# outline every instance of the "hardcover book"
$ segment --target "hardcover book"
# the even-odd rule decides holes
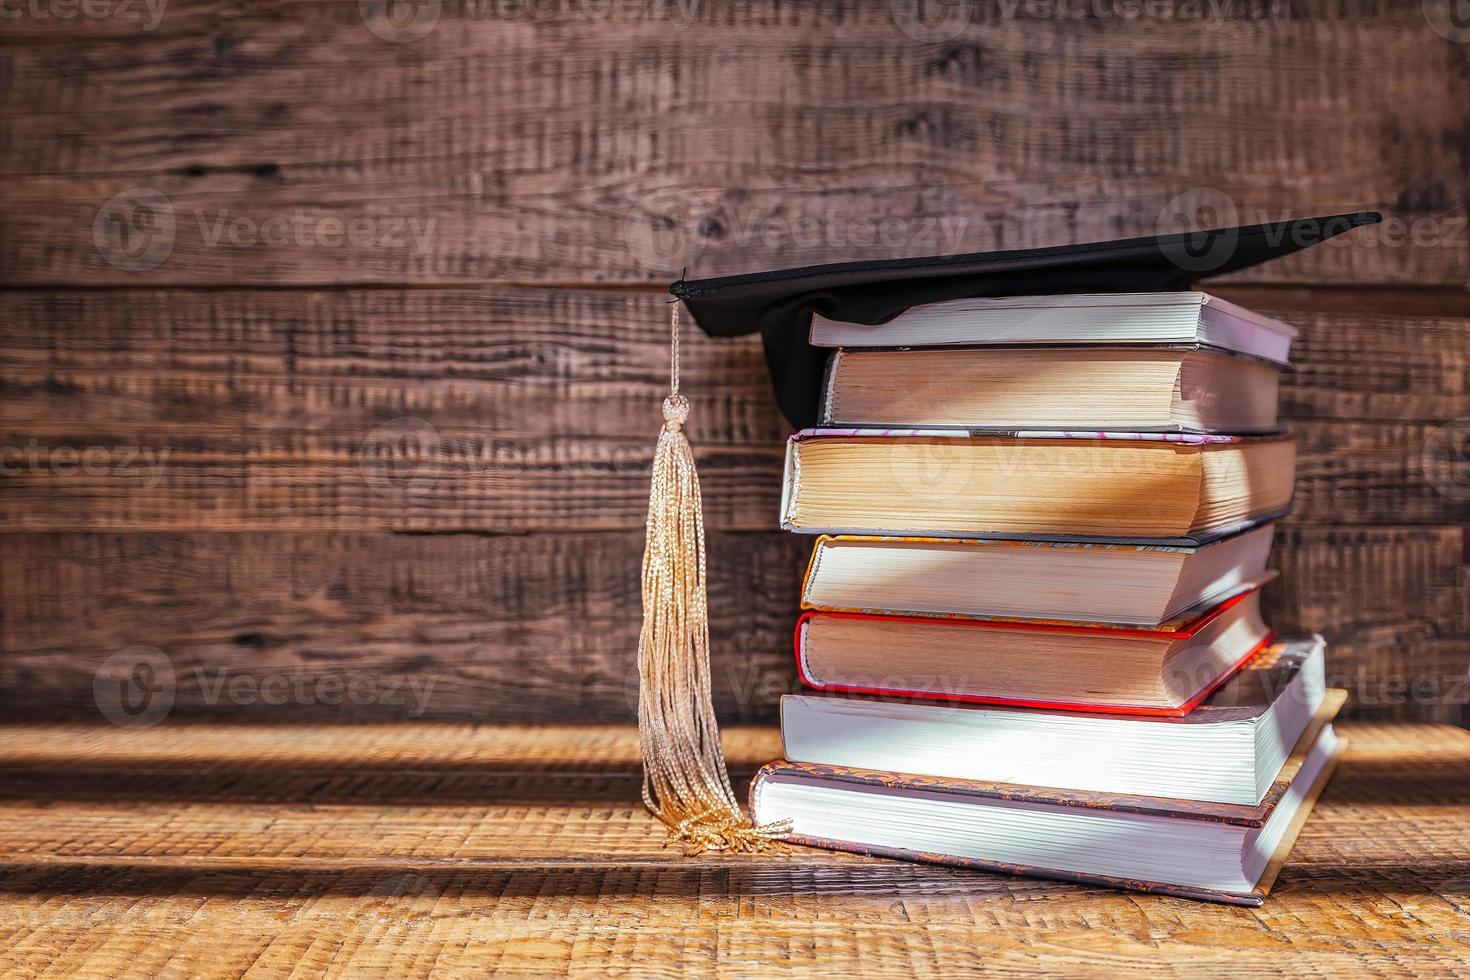
[[[1233,674],[1267,648],[1275,636],[1260,617],[1258,588],[1230,599],[1193,620],[1145,629],[1108,624],[1066,624],[941,617],[910,617],[808,612],[799,619],[794,640],[800,678],[808,687],[823,690],[1066,710],[1148,715],[1182,715],[1192,710]]]
[[[917,304],[878,325],[850,323],[814,314],[809,337],[814,346],[855,348],[864,347],[1037,344],[1097,345],[1138,344],[1202,344],[1287,364],[1290,346],[1297,332],[1286,324],[1198,290],[982,297]]]
[[[1198,547],[952,538],[824,536],[818,537],[803,582],[801,601],[803,609],[884,614],[939,614],[1066,621],[1099,621],[1154,626],[1184,616],[1191,609],[1212,605],[1265,580],[1274,527],[1265,525]]]
[[[801,431],[788,440],[781,511],[782,528],[807,533],[1126,540],[1136,543],[1200,544],[1281,515],[1289,508],[1294,482],[1295,447],[1290,437],[1246,437],[1215,435],[1024,431],[1004,436],[924,429],[821,429]]]
[[[755,822],[792,821],[794,843],[879,856],[1064,880],[1248,906],[1260,906],[1343,750],[1344,742],[1325,720],[1308,728],[1262,801],[1257,805],[1206,803],[1117,794],[1065,791],[1002,783],[988,783],[783,761],[766,766],[755,776],[749,796]]]
[[[1101,428],[1133,431],[1262,432],[1276,428],[1279,369],[1265,362],[1199,347],[1190,349],[1073,347],[895,350],[841,349],[832,354],[822,399],[821,424],[831,426],[877,425],[992,429]]]
[[[1315,638],[1274,645],[1188,714],[1179,717],[1122,715],[1023,709],[826,693],[791,694],[781,698],[781,728],[785,758],[793,762],[876,769],[926,776],[1026,784],[1056,788],[1255,805],[1263,799],[1288,755],[1326,699],[1323,640]]]

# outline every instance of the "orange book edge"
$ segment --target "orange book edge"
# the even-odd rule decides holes
[[[937,617],[915,616],[892,616],[860,613],[809,611],[799,617],[794,631],[793,644],[798,676],[803,685],[814,690],[1039,709],[1146,716],[1180,717],[1189,713],[1231,677],[1259,656],[1276,641],[1276,630],[1268,630],[1263,640],[1207,684],[1188,701],[1177,707],[1123,705],[969,694],[947,694],[929,691],[878,688],[855,685],[817,683],[807,672],[802,654],[804,627],[809,620],[818,616],[831,618],[918,622],[932,625]],[[999,629],[1111,636],[1187,639],[1213,620],[1257,591],[1252,589],[1224,601],[1198,618],[1174,631],[1154,629],[1121,629],[1102,626],[1029,621],[999,621],[949,617],[940,619],[976,629]]]

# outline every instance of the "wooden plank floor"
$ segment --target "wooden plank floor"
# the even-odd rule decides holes
[[[457,975],[510,974],[764,975],[776,968],[808,969],[832,978],[970,968],[987,971],[1254,975],[1279,970],[1301,975],[1462,974],[1470,967],[1470,733],[1444,725],[1344,724],[1352,747],[1264,908],[1251,910],[805,850],[767,857],[685,856],[661,847],[661,832],[637,804],[636,733],[628,727],[500,727],[435,724],[273,725],[167,724],[141,731],[59,725],[6,725],[0,780],[0,974],[99,976]],[[780,750],[774,729],[746,728],[725,733],[732,765],[743,775]]]

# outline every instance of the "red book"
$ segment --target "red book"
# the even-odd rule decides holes
[[[813,689],[1090,712],[1175,716],[1187,713],[1270,644],[1275,635],[1261,619],[1258,587],[1184,620],[1146,628],[1048,622],[987,620],[939,616],[888,616],[854,613],[808,612],[797,622],[794,652],[802,682]]]

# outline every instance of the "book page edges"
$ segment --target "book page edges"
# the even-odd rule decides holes
[[[1299,772],[1323,731],[1333,723],[1346,700],[1346,691],[1332,688],[1319,704],[1261,802],[1251,805],[1090,791],[1058,789],[1019,783],[1006,783],[863,769],[840,765],[776,760],[762,769],[767,777],[815,780],[860,787],[919,791],[967,800],[1004,800],[1060,809],[1103,810],[1184,820],[1196,820],[1259,829],[1265,825]]]
[[[1251,894],[1263,901],[1274,885],[1292,850],[1301,831],[1344,754],[1348,744],[1348,737],[1338,734],[1338,744],[1299,806],[1298,810],[1277,848],[1273,854]],[[1335,693],[1346,699],[1346,691],[1330,691],[1329,696]]]
[[[1338,745],[1304,798],[1292,822],[1254,888],[1246,892],[1235,892],[1135,879],[1078,873],[897,848],[879,847],[803,835],[793,835],[786,839],[795,844],[856,854],[989,872],[1106,887],[1121,890],[1157,894],[1238,906],[1260,907],[1274,886],[1305,824],[1346,750],[1347,738],[1340,735]],[[752,780],[749,798],[753,819],[761,823],[761,791],[772,770],[765,766]]]
[[[780,528],[791,532],[797,530],[792,522],[794,508],[799,488],[799,461],[797,440],[795,435],[786,442],[780,513]]]
[[[1276,631],[1271,630],[1235,664],[1230,666],[1188,701],[1176,707],[1163,706],[1063,701],[992,695],[942,693],[930,691],[887,689],[827,682],[814,679],[807,668],[804,647],[806,620],[805,616],[797,627],[795,644],[799,678],[803,685],[814,690],[886,697],[908,698],[945,703],[959,703],[1086,713],[1148,717],[1182,717],[1197,707],[1227,681],[1267,651],[1277,639]]]

